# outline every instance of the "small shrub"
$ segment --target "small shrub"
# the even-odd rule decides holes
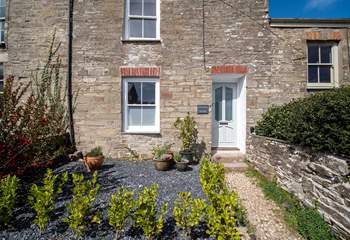
[[[236,213],[237,208],[238,210],[238,202],[236,193],[232,192],[232,193],[217,194],[216,201],[217,201],[215,205],[209,205],[207,212],[207,228],[208,226],[207,232],[209,236],[218,239],[223,240],[227,239],[238,240],[240,239],[240,234],[237,228]]]
[[[112,195],[110,201],[108,210],[109,224],[115,229],[116,233],[116,239],[119,239],[120,236],[124,231],[126,223],[131,216],[133,210],[135,205],[134,196],[134,192],[128,190],[124,188],[120,188],[118,192]]]
[[[68,206],[68,213],[69,213],[68,217],[64,218],[64,222],[68,223],[69,227],[78,235],[80,236],[84,233],[86,223],[86,219],[89,218],[91,223],[99,223],[100,219],[99,214],[93,214],[92,210],[92,205],[95,200],[96,195],[101,186],[97,182],[97,173],[95,172],[91,180],[84,180],[84,176],[80,174],[73,174],[73,185],[74,183],[73,192],[73,197],[71,202]]]
[[[41,232],[43,232],[50,218],[50,213],[54,210],[55,204],[55,199],[58,194],[62,193],[62,189],[63,185],[67,182],[68,178],[68,174],[67,172],[63,174],[59,183],[58,181],[59,175],[53,175],[52,169],[48,169],[43,182],[43,186],[39,186],[35,184],[31,186],[29,198],[28,196],[29,203],[36,213],[36,216],[33,223],[37,224]],[[54,186],[58,184],[57,188]]]
[[[175,152],[174,154],[174,158],[175,162],[181,162],[182,161],[182,157],[180,153],[179,152]]]
[[[85,155],[88,157],[94,157],[103,156],[102,148],[101,147],[98,147],[94,148]]]
[[[217,194],[220,194],[224,192],[227,192],[227,188],[225,184],[225,176],[224,167],[222,164],[218,163],[211,163],[208,157],[206,157],[202,159],[202,160],[200,168],[200,180],[202,188],[204,193],[207,197],[210,202],[212,203]]]
[[[0,185],[0,224],[2,224],[7,225],[10,221],[11,217],[12,217],[16,200],[17,196],[17,190],[19,183],[19,179],[15,176],[9,176],[1,180]]]
[[[170,144],[165,144],[161,146],[160,145],[156,146],[152,149],[153,158],[157,160],[161,159],[162,155],[167,154],[171,151],[171,149],[172,145]]]
[[[176,225],[181,229],[185,231],[186,237],[190,237],[191,233],[191,229],[199,224],[205,214],[205,210],[206,206],[204,200],[200,199],[195,199],[191,198],[191,192],[181,192],[178,194],[178,198],[175,202],[174,213],[174,217],[176,221]]]
[[[139,193],[138,198],[135,203],[135,211],[133,217],[134,223],[135,221],[135,226],[140,228],[143,230],[144,234],[148,239],[152,239],[158,235],[163,231],[165,216],[167,205],[165,204],[162,206],[160,215],[157,219],[157,195],[158,185],[154,184],[149,188],[145,187],[143,191]]]
[[[261,121],[259,121],[256,127],[256,134],[284,140],[290,143],[310,147],[316,151],[321,151],[350,156],[350,101],[350,87],[344,87],[330,91],[315,94],[303,99],[295,100],[282,106],[273,106],[264,114]]]
[[[197,141],[198,132],[197,128],[197,124],[193,117],[190,116],[189,112],[186,117],[183,119],[179,118],[175,121],[174,126],[178,131],[179,129],[179,136],[182,142],[182,150],[190,150]]]

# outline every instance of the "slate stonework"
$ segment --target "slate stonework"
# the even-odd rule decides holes
[[[287,191],[292,193],[306,205],[312,207],[317,203],[320,212],[331,225],[334,231],[343,239],[349,239],[350,233],[350,184],[349,180],[350,172],[349,168],[350,164],[350,160],[332,155],[312,152],[303,148],[290,145],[282,141],[254,135],[250,135],[248,140],[249,142],[248,152],[249,160],[256,168],[266,176],[271,179],[275,177],[280,185]]]

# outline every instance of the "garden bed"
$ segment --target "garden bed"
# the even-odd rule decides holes
[[[192,170],[185,172],[178,172],[175,169],[167,172],[159,172],[155,170],[152,161],[106,161],[102,169],[98,174],[98,181],[101,185],[101,188],[97,195],[96,199],[95,206],[102,211],[103,220],[101,225],[89,227],[83,239],[114,239],[114,233],[107,220],[107,208],[110,197],[119,187],[124,186],[136,191],[140,191],[146,186],[150,186],[154,183],[159,184],[158,197],[160,202],[168,202],[167,218],[164,232],[160,239],[181,239],[175,227],[175,223],[172,217],[173,206],[174,202],[177,197],[178,192],[185,191],[191,192],[193,197],[204,198],[199,179],[199,166],[192,166]],[[72,239],[76,236],[68,228],[66,224],[62,222],[62,218],[67,215],[66,205],[71,199],[70,189],[72,184],[69,183],[66,190],[63,195],[59,197],[53,215],[46,232],[40,236],[38,228],[31,223],[35,215],[27,203],[26,196],[21,198],[20,202],[25,203],[22,208],[17,208],[14,214],[15,218],[13,226],[5,230],[0,230],[0,239]],[[61,173],[67,171],[70,173],[77,172],[85,172],[82,162],[73,162],[55,169],[55,173]],[[128,229],[126,236],[122,239],[142,239],[141,232],[136,229]],[[200,227],[194,231],[194,238],[207,239],[204,228]],[[21,192],[25,192],[33,182],[27,181],[26,183],[22,182],[23,188]],[[36,182],[40,182],[37,176],[33,176]]]

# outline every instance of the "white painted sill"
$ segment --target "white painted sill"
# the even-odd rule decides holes
[[[308,83],[307,85],[307,89],[310,90],[325,90],[332,89],[336,88],[336,87],[334,83],[328,84],[312,84]]]

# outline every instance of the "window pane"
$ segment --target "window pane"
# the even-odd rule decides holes
[[[226,93],[225,97],[226,107],[225,111],[226,117],[226,121],[231,121],[233,118],[233,89],[231,88],[226,87]]]
[[[143,119],[142,126],[155,126],[155,122],[156,108],[154,107],[143,107],[143,116],[142,121]]]
[[[141,38],[142,36],[142,20],[138,19],[130,19],[129,22],[129,29],[130,37],[137,37]]]
[[[329,66],[320,66],[320,83],[331,83],[331,67]]]
[[[4,84],[4,83],[1,79],[0,81],[0,92],[3,92]]]
[[[156,0],[144,0],[144,16],[156,16]]]
[[[222,119],[222,87],[215,89],[215,120],[217,121],[221,121]]]
[[[139,82],[130,82],[132,83],[128,83],[128,104],[141,104],[141,83]]]
[[[143,89],[142,96],[143,94],[142,99],[143,97],[142,102],[144,104],[155,104],[155,83],[145,83],[147,82],[143,83],[143,86],[142,91]]]
[[[311,83],[317,83],[318,81],[318,67],[316,66],[309,66],[308,71],[308,82]]]
[[[332,63],[332,47],[330,46],[321,46],[321,63]]]
[[[147,38],[156,38],[156,20],[144,20],[144,37]]]
[[[128,110],[128,126],[141,126],[141,107],[129,107]]]
[[[137,15],[141,16],[142,14],[142,0],[130,0],[130,15]]]
[[[311,63],[318,63],[319,61],[319,46],[317,45],[309,45],[308,48],[308,62]]]

